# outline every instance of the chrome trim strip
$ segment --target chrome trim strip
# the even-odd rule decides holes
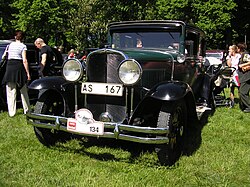
[[[124,59],[125,61],[128,57],[122,52],[114,49],[108,48],[104,48],[102,49],[98,49],[89,53],[89,55],[87,57],[86,61],[88,64],[89,59],[92,54],[101,54],[105,53],[109,54],[113,53],[120,54]]]
[[[28,113],[26,114],[27,120],[27,124],[43,128],[52,129],[69,132],[70,133],[77,134],[85,136],[90,136],[107,138],[111,138],[129,141],[147,144],[164,144],[169,142],[167,135],[169,131],[167,128],[159,128],[147,127],[135,126],[118,123],[108,122],[104,122],[104,128],[113,130],[113,132],[104,132],[104,135],[93,135],[80,133],[76,132],[68,131],[66,126],[67,122],[67,117],[53,116],[42,114]],[[141,133],[153,135],[152,137],[130,135],[129,133]],[[43,120],[48,122],[35,121],[38,120]]]

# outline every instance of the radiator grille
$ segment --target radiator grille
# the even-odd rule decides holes
[[[113,83],[120,83],[117,74],[117,69],[120,63],[125,58],[121,54],[117,53],[111,53],[107,51],[101,53],[99,52],[91,54],[87,63],[88,69],[87,67],[87,72],[88,82],[92,82]],[[125,99],[125,94],[121,97],[107,96],[99,95],[87,95],[87,108],[93,113],[95,120],[99,120],[100,113],[107,112],[111,114],[115,122],[119,122],[124,120],[126,116]]]

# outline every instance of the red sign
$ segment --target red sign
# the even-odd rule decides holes
[[[75,130],[76,130],[76,122],[70,121],[68,121],[68,126],[67,124],[68,129]]]

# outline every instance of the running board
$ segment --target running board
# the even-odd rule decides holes
[[[204,106],[196,106],[196,111],[198,119],[200,120],[203,114],[207,111],[211,111],[212,109],[208,107]]]

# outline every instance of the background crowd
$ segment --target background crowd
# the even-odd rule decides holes
[[[6,84],[6,91],[9,116],[13,117],[16,113],[16,97],[17,87],[19,91],[20,90],[23,107],[25,115],[30,109],[29,97],[27,90],[27,83],[30,79],[29,68],[26,55],[27,47],[22,41],[24,37],[24,32],[18,29],[15,33],[15,41],[11,43],[7,46],[2,58],[3,59],[9,59],[6,67],[6,71],[3,79],[2,84]],[[239,94],[240,104],[240,108],[245,112],[250,112],[250,99],[249,95],[250,87],[250,56],[247,51],[246,52],[247,47],[245,43],[241,43],[229,46],[228,52],[228,56],[226,58],[226,63],[228,67],[232,67],[234,69],[232,77],[232,82],[230,88],[230,107],[234,107],[235,103],[235,90],[237,89]],[[34,43],[39,50],[39,77],[50,76],[50,67],[54,60],[54,54],[52,48],[44,42],[43,38],[37,38]],[[72,48],[68,53],[64,55],[64,60],[75,58],[84,61],[86,58],[88,53],[86,50],[80,51]],[[62,47],[57,47],[58,51],[62,54],[63,48]]]
[[[250,112],[250,99],[249,95],[250,85],[250,57],[246,50],[247,47],[245,43],[240,43],[238,44],[229,46],[228,52],[227,61],[226,60],[228,66],[234,68],[234,70],[232,78],[232,83],[230,87],[230,98],[231,102],[230,107],[234,107],[235,101],[234,102],[235,92],[235,88],[238,88],[240,101],[240,105],[243,111],[246,112]]]

